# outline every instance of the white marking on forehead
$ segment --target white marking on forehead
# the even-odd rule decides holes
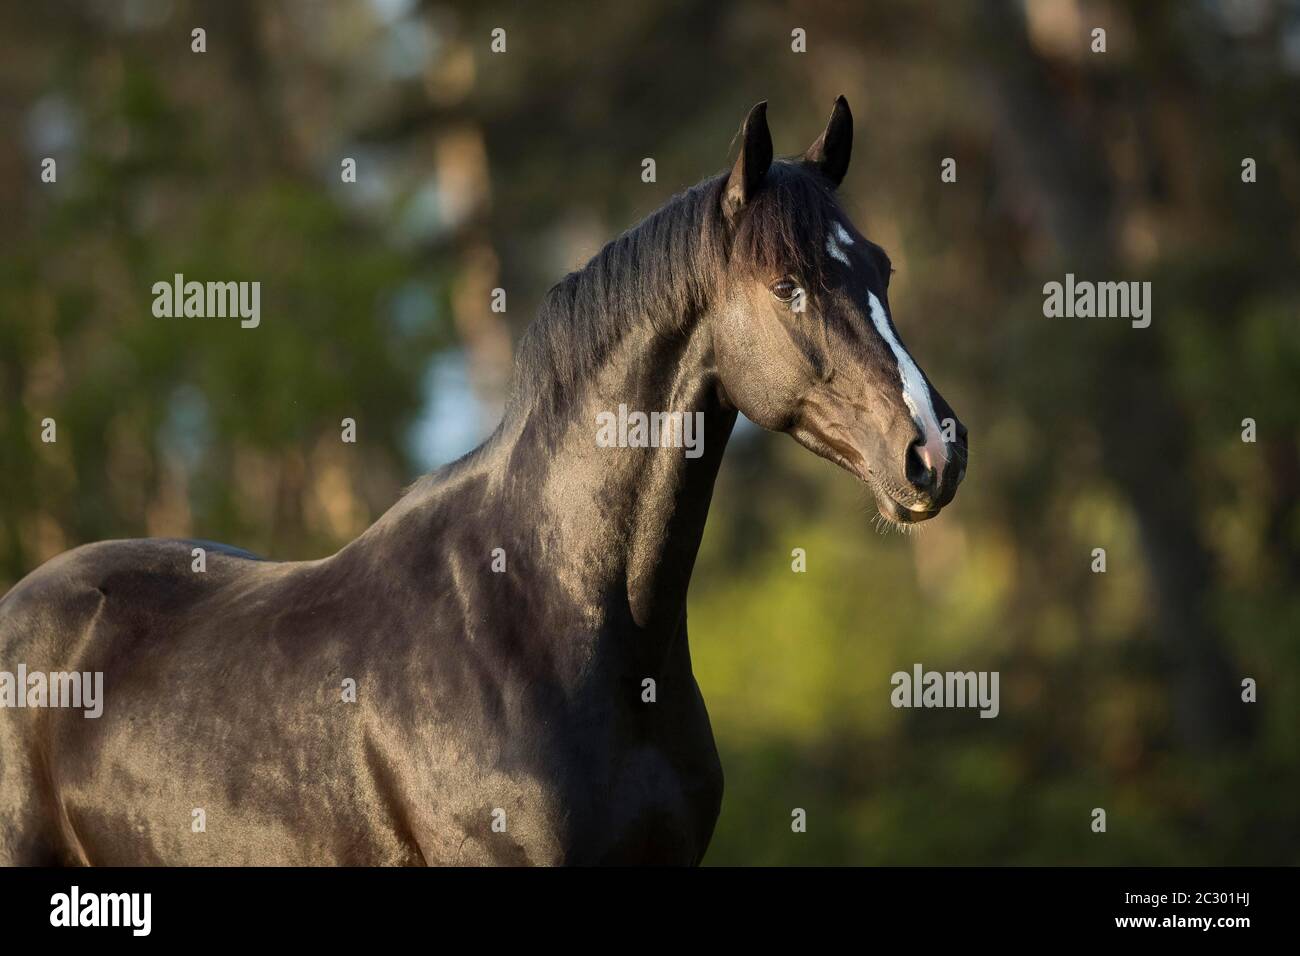
[[[947,451],[932,403],[930,390],[919,368],[897,338],[890,324],[885,309],[875,294],[868,290],[871,317],[877,331],[890,347],[896,359],[902,384],[902,396],[905,404],[923,432],[923,444],[942,450],[943,458],[947,460]]]
[[[827,236],[826,243],[827,252],[833,257],[846,265],[850,265],[850,261],[844,250],[840,248],[840,242],[849,247],[854,244],[854,239],[840,222],[833,222],[832,233]]]

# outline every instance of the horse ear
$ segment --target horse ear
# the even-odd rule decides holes
[[[732,218],[750,201],[762,184],[773,159],[773,146],[766,118],[767,102],[763,101],[753,107],[746,118],[741,133],[742,143],[740,153],[726,183],[723,195],[723,208],[728,218]]]
[[[852,148],[853,126],[851,113],[845,97],[841,95],[837,98],[826,128],[815,142],[809,147],[804,156],[804,160],[815,167],[838,188],[848,168]]]

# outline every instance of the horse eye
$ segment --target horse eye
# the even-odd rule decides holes
[[[779,280],[770,287],[771,294],[782,302],[789,302],[793,300],[800,290],[798,283],[790,277]]]

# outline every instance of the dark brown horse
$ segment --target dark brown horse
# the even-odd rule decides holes
[[[950,501],[964,472],[966,432],[902,346],[888,309],[889,258],[845,218],[834,193],[849,165],[853,120],[841,97],[822,136],[799,158],[774,162],[763,103],[748,114],[735,167],[677,196],[554,287],[520,345],[511,401],[500,427],[478,450],[424,478],[357,540],[325,560],[276,564],[224,546],[177,540],[110,541],[76,548],[37,569],[0,600],[0,672],[103,672],[103,716],[50,706],[0,707],[0,864],[405,864],[699,862],[721,806],[722,774],[703,700],[692,673],[686,630],[687,591],[717,471],[738,412],[834,461],[872,489],[885,518],[901,524],[929,519]],[[598,434],[611,415],[621,415],[617,442]],[[206,570],[196,570],[193,548],[206,548]],[[683,426],[699,425],[689,448]]]

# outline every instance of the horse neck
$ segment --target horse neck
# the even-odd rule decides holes
[[[359,538],[334,557],[343,569],[382,563],[419,588],[425,580],[439,591],[447,586],[444,575],[429,576],[432,568],[452,568],[458,582],[466,573],[502,571],[520,582],[520,592],[547,618],[530,631],[534,640],[565,642],[562,658],[573,661],[575,673],[597,651],[669,657],[689,665],[682,640],[687,589],[704,528],[714,483],[737,413],[722,407],[707,324],[693,322],[685,332],[665,336],[647,328],[627,331],[596,365],[549,408],[537,402],[511,407],[493,437],[464,459],[426,476]],[[701,455],[688,459],[681,447],[599,447],[597,415],[618,410],[621,403],[630,411],[701,413]]]
[[[519,489],[520,520],[535,525],[538,558],[547,564],[534,570],[559,582],[577,607],[589,609],[587,624],[598,630],[626,619],[619,606],[623,600],[635,628],[674,635],[684,617],[687,588],[705,525],[715,479],[736,415],[720,405],[708,326],[694,322],[685,333],[666,337],[646,328],[628,331],[563,404],[562,412],[532,408],[507,418],[502,434],[515,436],[496,458],[505,472],[502,487]],[[692,415],[700,448],[698,457],[688,457],[682,447],[599,447],[597,417],[606,412],[618,417],[621,404],[630,412],[679,412]]]

